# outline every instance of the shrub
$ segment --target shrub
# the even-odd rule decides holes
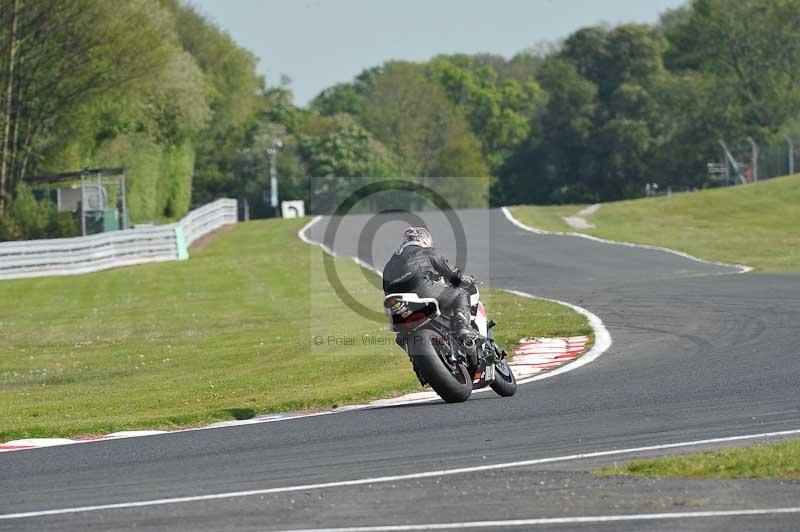
[[[59,212],[54,204],[48,200],[37,201],[30,188],[23,184],[19,184],[16,189],[14,198],[4,216],[0,217],[0,240],[29,240],[47,238],[60,238],[76,236],[78,232],[77,224],[70,212]]]

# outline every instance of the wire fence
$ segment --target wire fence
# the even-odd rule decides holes
[[[793,174],[800,171],[800,154],[798,151],[800,144],[797,140],[789,140],[784,144],[776,144],[765,146],[760,151],[758,159],[758,167],[759,179],[768,179]]]
[[[643,192],[646,197],[669,196],[676,193],[691,192],[710,187],[723,186],[733,186],[781,177],[800,172],[800,140],[784,137],[785,142],[766,145],[759,145],[749,138],[747,144],[728,145],[724,140],[720,140],[721,153],[719,161],[712,161],[707,164],[707,180],[702,186],[690,187],[682,187],[660,186],[656,183],[645,183]]]
[[[785,136],[784,142],[765,145],[760,145],[751,139],[745,144],[734,145],[730,147],[721,139],[719,143],[722,148],[721,162],[709,163],[709,177],[712,181],[716,180],[731,185],[750,183],[793,174],[800,170],[800,149],[800,141]]]

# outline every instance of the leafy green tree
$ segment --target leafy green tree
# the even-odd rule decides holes
[[[660,37],[654,28],[633,23],[612,28],[597,26],[580,29],[567,38],[558,56],[573,63],[578,73],[598,86],[598,93],[601,100],[607,100],[621,84],[637,84],[647,88],[656,84],[663,72],[662,53],[663,45]]]
[[[372,92],[376,79],[384,72],[381,66],[363,70],[351,83],[340,83],[324,90],[312,100],[310,107],[312,111],[324,116],[333,116],[337,114],[350,114],[354,116],[362,115],[366,98]]]
[[[263,93],[264,103],[264,108],[259,115],[257,121],[259,124],[268,123],[279,125],[284,128],[287,132],[293,134],[298,132],[311,113],[298,108],[292,102],[293,95],[286,85],[277,87],[271,86],[266,88]]]
[[[329,134],[317,137],[303,137],[300,141],[300,152],[306,162],[309,174],[316,177],[385,177],[395,174],[396,170],[390,153],[364,129],[349,118],[343,116],[336,119],[336,130]]]
[[[533,78],[520,82],[512,78],[500,80],[492,65],[500,65],[501,60],[490,56],[458,56],[441,56],[428,63],[429,76],[444,88],[451,102],[461,107],[472,131],[481,140],[484,155],[494,166],[498,165],[522,142],[531,134],[531,117],[543,99],[541,89]]]
[[[692,70],[711,76],[722,93],[733,92],[736,100],[732,103],[740,107],[746,133],[763,138],[774,134],[787,122],[800,114],[800,47],[800,0],[693,0],[688,18],[684,17],[665,32],[669,44],[665,56],[667,66],[675,71]]]
[[[189,138],[193,137],[208,126],[211,118],[211,111],[204,75],[191,55],[184,50],[176,49],[171,55],[164,69],[151,79],[141,92],[142,106],[141,130],[146,132],[164,144],[178,144]]]
[[[0,214],[11,199],[10,192],[23,176],[35,171],[58,129],[97,99],[133,89],[140,81],[163,71],[174,51],[174,41],[170,41],[171,19],[153,0],[132,0],[111,3],[98,0],[43,0],[35,2],[16,0],[4,0],[0,6],[0,39],[4,50],[0,57],[0,90],[2,94],[0,113]]]
[[[545,63],[540,69],[539,80],[549,97],[540,119],[541,141],[534,146],[542,163],[529,168],[514,168],[510,170],[528,176],[529,181],[540,180],[545,182],[531,185],[531,189],[538,193],[529,200],[540,202],[585,200],[589,191],[586,183],[595,173],[591,144],[595,133],[599,107],[597,85],[579,74],[574,64],[563,59],[553,58]]]
[[[359,115],[363,110],[364,97],[365,95],[358,90],[358,86],[352,83],[339,83],[323,91],[312,101],[310,106],[313,111],[326,116],[332,116],[338,114],[346,114]]]
[[[564,42],[561,50],[552,55],[557,56],[573,65],[577,74],[597,85],[599,94],[606,94],[610,91],[608,86],[612,84],[609,78],[608,71],[611,60],[611,53],[608,33],[609,29],[603,26],[593,26],[580,29],[569,36]]]
[[[395,163],[391,154],[363,128],[345,115],[340,115],[335,118],[335,131],[316,137],[304,136],[300,137],[299,150],[308,170],[309,176],[308,185],[309,189],[308,200],[312,212],[331,212],[351,193],[359,186],[365,185],[377,178],[393,176],[397,174]],[[375,198],[370,198],[373,202],[373,208],[377,208],[375,204]]]
[[[169,53],[163,67],[116,91],[99,94],[73,114],[62,117],[62,126],[58,129],[43,158],[42,167],[50,171],[70,170],[90,166],[125,166],[128,188],[128,202],[133,222],[180,218],[189,209],[195,157],[194,142],[199,132],[206,127],[210,119],[209,92],[204,75],[191,55],[182,49],[175,31],[172,13],[153,1],[149,6],[165,23],[166,33],[160,36]]]
[[[609,82],[609,89],[613,90],[623,84],[636,84],[648,89],[657,83],[664,70],[662,59],[662,53],[663,47],[661,38],[653,27],[634,24],[627,24],[616,27],[608,33],[608,53],[610,62],[607,66],[606,78]]]
[[[472,168],[465,168],[462,164],[452,169],[443,164],[442,155],[449,146],[454,146],[454,138],[469,137],[471,133],[461,112],[449,100],[440,85],[426,78],[423,66],[409,63],[393,63],[386,66],[384,73],[377,78],[374,90],[366,101],[363,120],[368,129],[397,156],[401,172],[406,175],[425,176],[438,175],[461,175],[462,171],[474,176],[485,173],[485,164]]]
[[[211,118],[208,125],[195,140],[197,151],[193,192],[193,202],[200,204],[208,202],[236,188],[236,178],[233,171],[233,164],[240,150],[251,141],[251,135],[259,115],[264,109],[267,102],[263,96],[264,80],[256,71],[257,61],[253,54],[237,45],[230,35],[204,17],[193,7],[176,0],[161,0],[174,14],[176,27],[182,46],[196,61],[203,73],[210,95]]]
[[[271,122],[263,122],[258,125],[252,141],[249,145],[241,149],[232,167],[236,178],[235,189],[228,191],[228,195],[246,199],[250,208],[250,216],[254,218],[269,217],[275,215],[269,203],[270,171],[270,161],[267,151],[272,145],[274,140],[280,140],[284,146],[277,153],[277,167],[279,196],[281,200],[289,200],[300,199],[308,202],[308,190],[307,171],[300,155],[298,143],[295,137],[290,134],[284,126]]]
[[[661,112],[662,138],[658,146],[654,151],[650,166],[651,181],[676,188],[701,187],[707,180],[706,163],[720,159],[720,148],[717,141],[725,130],[735,138],[745,134],[741,126],[740,109],[733,102],[735,98],[730,87],[723,90],[712,77],[703,74],[691,71],[667,76],[659,91],[657,98]]]
[[[490,175],[489,166],[481,154],[481,147],[479,141],[469,131],[465,130],[458,134],[452,134],[447,140],[447,144],[443,147],[432,175],[450,177],[486,177]]]
[[[659,16],[659,21],[655,28],[658,33],[663,37],[665,37],[667,33],[672,31],[676,28],[684,25],[688,23],[691,16],[691,4],[686,4],[679,7],[667,10]]]
[[[500,178],[493,189],[492,202],[520,200],[509,195],[509,190],[523,190],[527,200],[537,202],[582,202],[619,199],[640,194],[644,184],[654,178],[654,161],[661,147],[673,132],[665,119],[664,90],[669,78],[661,60],[663,48],[662,40],[655,28],[639,25],[624,25],[613,28],[598,26],[578,30],[565,40],[562,48],[549,56],[537,67],[537,79],[547,94],[548,100],[541,112],[536,115],[538,134],[531,137],[500,170]]]
[[[11,203],[7,212],[0,216],[0,241],[7,240],[22,240],[76,236],[78,232],[77,224],[70,213],[57,211],[56,206],[48,200],[37,201],[32,192],[23,182],[17,185],[15,197]]]
[[[648,124],[642,120],[612,119],[603,124],[597,133],[595,148],[599,151],[597,161],[598,173],[593,176],[593,180],[587,183],[587,187],[595,196],[591,199],[616,200],[638,196],[650,176],[648,164],[651,146],[651,138]]]

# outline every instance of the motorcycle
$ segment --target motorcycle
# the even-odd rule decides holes
[[[473,341],[478,356],[471,360],[467,349],[474,345],[462,345],[453,327],[451,317],[442,314],[437,300],[433,298],[422,298],[414,293],[397,293],[387,295],[384,300],[384,306],[393,331],[397,334],[396,343],[407,352],[421,385],[429,384],[445,402],[452,403],[467,401],[473,390],[490,386],[499,396],[508,397],[515,394],[517,386],[515,377],[506,360],[508,354],[496,344],[492,330],[496,323],[488,318],[481,300],[477,283],[473,282],[467,289],[470,302],[471,324],[477,335]]]

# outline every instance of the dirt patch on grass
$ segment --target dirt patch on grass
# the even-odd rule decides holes
[[[228,224],[212,232],[205,235],[194,242],[189,248],[189,252],[198,252],[203,250],[217,237],[233,230],[236,226],[236,224]]]

